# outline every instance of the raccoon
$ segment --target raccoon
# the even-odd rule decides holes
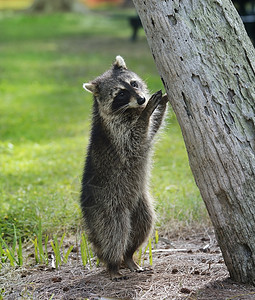
[[[94,95],[91,133],[83,175],[80,201],[85,223],[85,227],[89,238],[99,259],[105,263],[112,279],[117,279],[123,277],[119,270],[122,263],[132,271],[138,271],[142,269],[133,261],[133,254],[143,243],[149,235],[152,229],[154,218],[154,211],[151,197],[148,190],[148,182],[151,164],[150,159],[154,137],[161,125],[166,111],[167,103],[167,96],[162,97],[161,90],[150,97],[146,85],[138,75],[127,69],[125,62],[121,56],[117,56],[115,61],[110,69],[94,80],[82,86]]]

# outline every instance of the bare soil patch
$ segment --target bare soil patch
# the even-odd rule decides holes
[[[84,268],[76,253],[73,253],[67,264],[62,266],[57,270],[42,266],[14,269],[2,269],[0,275],[0,285],[4,288],[3,299],[94,299],[170,299],[209,300],[213,299],[222,300],[255,300],[255,286],[237,284],[229,279],[227,270],[213,234],[197,234],[183,238],[175,238],[170,241],[167,237],[161,238],[157,249],[153,255],[153,266],[150,266],[147,259],[144,264],[145,271],[141,273],[132,273],[126,269],[121,270],[129,279],[118,281],[112,281],[103,267]]]

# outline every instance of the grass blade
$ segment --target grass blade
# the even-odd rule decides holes
[[[90,268],[91,266],[92,268],[92,264],[91,259],[93,258],[93,254],[92,250],[89,245],[88,241],[85,234],[83,232],[81,239],[81,246],[80,244],[81,249],[81,253],[83,266],[86,266],[89,261]]]
[[[142,260],[142,246],[139,250],[138,257],[138,265],[141,266]]]
[[[65,233],[63,233],[63,234],[60,241],[59,248],[60,249],[62,247],[65,235]]]
[[[4,255],[5,253],[3,249],[1,239],[0,241],[0,263],[3,263],[4,261]],[[0,264],[1,267],[3,265],[1,264]]]
[[[93,254],[91,248],[90,250],[89,245],[86,237],[85,239],[85,245],[87,254],[90,267],[91,269],[92,267],[91,258],[93,258]]]
[[[157,246],[159,239],[158,230],[156,230],[155,233],[155,243]]]
[[[55,255],[55,268],[58,269],[58,262],[56,254],[57,252],[56,248],[52,240],[50,243],[52,247],[53,251]]]
[[[72,245],[71,245],[63,257],[64,264],[65,263],[67,263],[68,258],[74,246]]]
[[[53,239],[53,241],[51,241],[51,245],[53,249],[55,255],[56,263],[56,269],[58,269],[58,268],[61,264],[61,257],[59,244],[56,236],[54,236]],[[62,242],[63,244],[63,241]]]
[[[49,261],[48,260],[48,251],[47,247],[48,243],[48,236],[46,236],[45,241],[45,256],[44,254],[45,258],[46,265],[48,265]]]
[[[146,245],[148,246],[146,246],[143,254],[143,258],[142,265],[144,265],[145,256],[147,251],[149,247],[149,244]]]
[[[98,259],[97,257],[96,263],[96,267],[99,267],[100,263],[99,257]]]
[[[152,255],[152,239],[150,236],[149,241],[149,262],[152,267],[153,262]]]
[[[13,223],[14,236],[12,250],[13,253],[15,253],[17,243],[17,239],[16,228],[14,224]]]
[[[19,245],[17,255],[18,253],[18,265],[21,266],[23,265],[23,261],[22,248],[22,242],[20,237],[19,240]]]
[[[10,262],[10,264],[13,268],[14,266],[14,257],[10,250],[8,249],[6,249],[5,252]]]
[[[81,246],[81,251],[82,263],[84,267],[85,267],[88,261],[87,253],[85,243],[85,236],[86,235],[82,234],[81,239],[81,243],[80,248]]]
[[[6,243],[2,238],[3,237],[0,237],[0,241],[4,244],[5,250],[6,251],[4,251],[6,255],[10,262],[11,266],[14,266],[14,261],[18,266],[18,262],[15,257],[15,252],[11,249],[10,249]]]
[[[35,259],[37,265],[39,263],[38,252],[38,247],[37,238],[36,236],[34,242],[33,240],[34,247]]]
[[[57,237],[54,237],[56,247],[57,251],[56,255],[57,253],[58,266],[60,266],[62,261],[61,260],[60,245],[57,239]]]
[[[37,235],[38,243],[39,259],[39,260],[41,264],[44,260],[45,261],[44,253],[43,249],[42,234],[42,227],[41,218],[39,218],[38,230]]]

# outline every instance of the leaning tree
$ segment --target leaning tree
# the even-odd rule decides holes
[[[189,158],[190,166],[214,226],[217,239],[222,251],[225,262],[232,278],[236,281],[255,284],[255,60],[255,51],[249,39],[239,16],[230,0],[149,0],[143,1],[133,0],[142,21],[147,37],[149,45],[160,75],[181,128]]]

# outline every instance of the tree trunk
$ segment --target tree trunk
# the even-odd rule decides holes
[[[189,157],[190,166],[214,226],[217,239],[222,251],[224,259],[232,279],[245,283],[255,283],[255,87],[255,51],[246,33],[241,20],[230,0],[166,0],[162,1],[154,0],[142,1],[134,0],[135,5],[144,26],[149,44],[161,78],[181,127]]]
[[[86,10],[85,6],[81,4],[81,3],[75,0],[34,0],[32,6],[27,10],[35,12],[42,12],[51,13],[61,11],[66,11],[85,12]]]

